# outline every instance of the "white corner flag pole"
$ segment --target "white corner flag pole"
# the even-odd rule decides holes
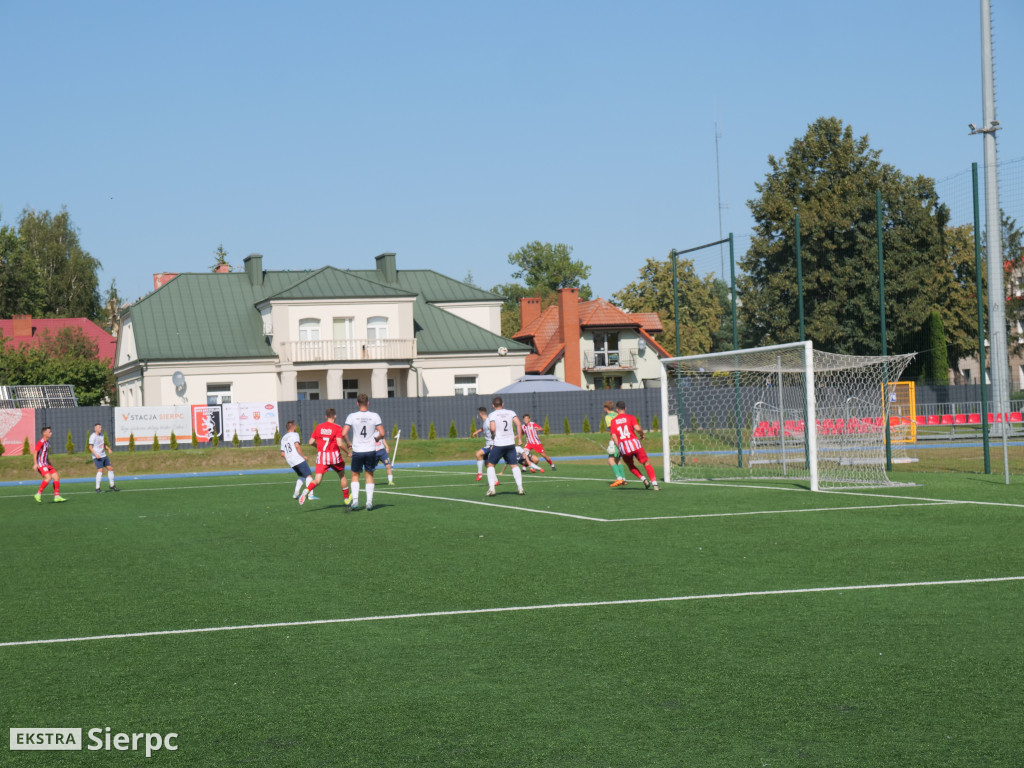
[[[392,470],[396,466],[397,452],[401,434],[401,430],[399,429],[396,434],[394,452],[391,461]]]

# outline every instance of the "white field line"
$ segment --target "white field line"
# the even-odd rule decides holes
[[[870,510],[930,506],[944,506],[954,502],[935,501],[910,504],[888,504],[841,507],[824,507],[800,509],[766,510],[735,512],[704,513],[696,514],[609,519],[602,520],[606,522],[621,522],[667,520],[722,517],[781,514],[807,512],[843,512],[853,510]]]
[[[565,517],[597,522],[608,522],[604,519],[560,512],[545,510],[487,501],[483,501],[401,492],[390,490],[377,492],[392,495],[433,500],[442,500],[450,502],[514,510],[554,516]],[[506,494],[514,496],[518,498],[517,494]],[[500,498],[497,496],[488,498]]]
[[[647,598],[548,604],[409,613],[343,618],[168,630],[35,640],[0,642],[0,647],[8,647],[134,638],[290,627],[295,627],[412,619],[564,609],[651,604],[733,598],[759,597],[902,588],[945,586],[1024,581],[1024,576],[999,577],[826,587],[819,587]]]

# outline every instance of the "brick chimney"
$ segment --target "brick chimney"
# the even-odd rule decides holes
[[[559,321],[560,327],[565,344],[565,348],[563,360],[564,366],[564,380],[568,383],[578,386],[582,386],[580,343],[580,329],[578,299],[578,288],[564,288],[559,290],[558,297]]]
[[[154,290],[158,289],[175,277],[176,277],[178,273],[153,273],[153,280]]]
[[[225,274],[231,272],[231,265],[226,263],[218,264],[213,271],[218,274]]]
[[[32,337],[32,315],[24,314],[19,315],[13,315],[12,333],[14,338]]]
[[[520,326],[520,330],[524,329],[538,318],[541,313],[541,299],[538,297],[520,298],[520,311],[521,317]]]

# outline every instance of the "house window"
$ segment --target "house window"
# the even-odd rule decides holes
[[[454,395],[477,395],[477,375],[454,376]]]
[[[299,341],[316,341],[320,340],[320,319],[307,318],[299,320]]]
[[[388,376],[387,381],[387,397],[392,398],[397,397],[397,379]]]
[[[215,405],[228,403],[232,403],[232,385],[229,383],[225,384],[208,384],[206,397],[207,405]]]
[[[619,336],[618,332],[607,332],[595,331],[593,336],[595,356],[595,367],[610,367],[619,365]]]
[[[320,383],[317,381],[301,381],[296,384],[297,390],[297,400],[320,400]]]
[[[604,376],[599,378],[595,382],[597,389],[622,389],[623,378],[620,376]]]
[[[359,379],[342,379],[342,397],[345,399],[355,399],[358,395],[359,383]]]
[[[367,337],[370,339],[384,339],[388,338],[388,317],[376,316],[368,318],[367,325]]]

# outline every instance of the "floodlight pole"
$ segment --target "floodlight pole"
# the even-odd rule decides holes
[[[981,128],[972,128],[971,134],[983,134],[985,176],[985,201],[989,326],[989,349],[992,386],[992,412],[1006,414],[1009,410],[1009,371],[1003,266],[1002,227],[1002,213],[999,201],[996,132],[1002,128],[996,117],[994,87],[992,26],[990,0],[981,0],[982,68],[983,124]],[[987,420],[988,406],[983,402],[983,420]],[[1005,421],[996,430],[1005,435]],[[985,369],[981,368],[981,377],[985,376]]]

